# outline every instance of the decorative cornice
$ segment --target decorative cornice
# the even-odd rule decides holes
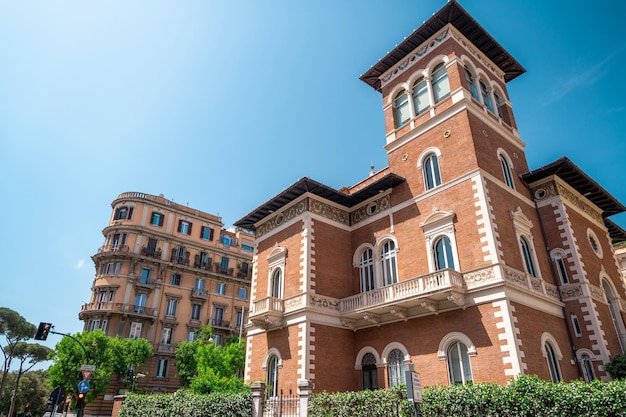
[[[599,223],[603,224],[602,216],[601,212],[589,203],[576,192],[571,190],[570,188],[553,178],[550,180],[531,188],[531,194],[536,202],[547,200],[554,197],[559,196],[565,201],[569,202],[574,206],[579,209]]]
[[[313,199],[309,199],[309,211],[313,213],[321,216],[333,221],[341,223],[345,225],[349,225],[349,216],[348,211],[340,209],[329,204]]]
[[[272,217],[262,224],[257,227],[256,234],[257,238],[273,230],[282,224],[293,219],[308,210],[308,205],[309,199],[303,199],[295,204],[283,210]]]
[[[388,194],[366,205],[360,207],[353,211],[350,215],[350,219],[352,226],[370,217],[390,208],[391,206],[391,199],[390,194]]]

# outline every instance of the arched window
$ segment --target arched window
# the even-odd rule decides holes
[[[571,312],[570,317],[575,335],[575,336],[579,337],[582,336],[582,330],[577,315]]]
[[[388,369],[389,387],[405,383],[405,375],[404,354],[399,349],[395,349],[390,352],[388,359]]]
[[[622,353],[626,351],[626,332],[624,327],[624,323],[620,314],[619,297],[615,296],[613,289],[606,279],[601,279],[601,284],[604,291],[609,310],[615,329],[617,333]]]
[[[375,287],[374,264],[373,253],[372,249],[368,248],[361,253],[359,264],[360,276],[361,292],[372,291]]]
[[[561,374],[556,353],[555,352],[554,348],[550,342],[546,341],[544,344],[544,348],[552,382],[558,382],[562,380]]]
[[[504,103],[504,102],[495,89],[493,93],[494,96],[497,113],[500,118],[504,119],[503,107]]]
[[[283,298],[283,287],[282,268],[276,268],[272,275],[272,280],[271,287],[272,291],[271,296],[277,298]]]
[[[463,384],[472,382],[472,375],[468,350],[466,345],[458,341],[453,343],[448,347],[447,354],[447,360],[449,376],[449,380],[451,384]]]
[[[583,373],[584,378],[586,382],[590,382],[596,378],[592,363],[591,358],[588,354],[584,353],[580,355],[580,361]]]
[[[396,127],[400,127],[410,120],[411,117],[409,104],[408,97],[405,91],[402,91],[396,96],[395,101],[395,109],[396,123]]]
[[[272,355],[268,358],[267,365],[267,387],[266,391],[269,396],[274,397],[278,395],[278,378],[279,360],[277,356]]]
[[[397,272],[396,247],[394,240],[387,240],[383,245],[381,251],[383,282],[384,286],[390,285],[398,282]]]
[[[504,155],[500,155],[500,161],[503,173],[504,182],[505,182],[507,186],[514,189],[514,183],[512,174],[510,166],[508,161]]]
[[[483,102],[490,112],[494,113],[494,109],[492,101],[487,86],[483,80],[479,81],[482,97]]]
[[[363,389],[368,390],[373,390],[378,388],[377,373],[376,360],[375,356],[371,353],[366,353],[363,358],[361,363],[362,367]]]
[[[469,86],[472,97],[477,100],[480,101],[480,100],[476,86],[476,83],[473,75],[471,71],[466,67],[465,68],[466,79]]]
[[[438,270],[447,269],[445,268],[453,269],[455,268],[453,255],[450,240],[447,236],[439,237],[435,242],[434,247],[434,257],[435,269]]]
[[[536,267],[535,266],[531,248],[528,242],[525,237],[520,237],[520,243],[527,273],[534,277],[537,277]]]
[[[441,176],[440,174],[437,155],[434,152],[425,157],[423,164],[423,172],[426,190],[429,190],[441,184]]]
[[[444,63],[439,63],[434,69],[432,73],[432,87],[434,102],[437,103],[444,99],[450,95],[450,87],[446,68]]]
[[[569,280],[566,265],[563,256],[563,254],[559,252],[555,252],[553,255],[553,258],[555,265],[556,270],[560,280],[561,284],[566,285],[564,284],[569,284]]]
[[[417,80],[414,84],[412,88],[412,97],[415,111],[417,115],[418,115],[426,111],[430,106],[427,84],[423,77]]]

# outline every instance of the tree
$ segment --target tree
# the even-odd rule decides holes
[[[46,412],[47,408],[46,402],[50,391],[46,384],[47,382],[47,375],[45,370],[33,370],[23,374],[19,382],[19,386],[16,397],[15,403],[21,405],[14,408],[19,412],[22,411],[25,404],[29,404],[31,412],[36,416],[41,416]],[[17,376],[17,371],[12,371],[7,376],[5,388],[0,397],[0,410],[4,410],[5,412],[9,409],[11,401],[13,389],[7,387],[14,387]]]
[[[47,359],[49,354],[52,352],[48,347],[35,343],[20,342],[15,345],[13,355],[14,353],[14,358],[18,358],[20,361],[10,405],[8,415],[12,416],[15,409],[15,404],[20,380],[23,374],[27,372],[36,364]]]
[[[49,385],[53,387],[63,387],[66,393],[73,393],[76,398],[78,384],[83,380],[81,365],[88,363],[83,350],[77,341],[84,346],[89,358],[89,364],[95,365],[96,369],[90,376],[90,389],[85,397],[89,401],[104,393],[108,385],[112,370],[108,364],[111,357],[111,351],[109,347],[109,339],[101,329],[90,332],[78,333],[69,337],[63,337],[55,347],[51,358],[54,362],[48,369]]]
[[[208,325],[196,331],[196,338],[192,341],[185,341],[178,344],[175,351],[176,365],[178,370],[177,377],[178,375],[182,387],[189,387],[191,383],[192,378],[198,374],[197,365],[196,354],[200,346],[212,342],[212,329],[211,325]]]
[[[146,362],[148,358],[152,356],[153,352],[151,343],[142,338],[137,339],[125,338],[121,338],[117,337],[110,339],[111,360],[109,364],[112,374],[118,375],[121,381],[127,374],[131,382],[136,376],[138,367]]]
[[[18,313],[6,307],[0,307],[0,335],[5,335],[6,343],[1,349],[4,356],[3,373],[0,383],[0,393],[4,392],[3,391],[6,379],[9,372],[15,349],[17,344],[21,342],[32,338],[35,334],[37,330],[36,326],[28,321]]]
[[[626,354],[618,354],[611,359],[605,366],[605,370],[610,374],[613,379],[619,379],[626,378]]]

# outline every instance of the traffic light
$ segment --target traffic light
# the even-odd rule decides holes
[[[45,341],[52,327],[52,323],[48,323],[40,322],[37,332],[34,338],[36,340],[41,340]]]
[[[82,409],[84,404],[84,402],[85,394],[81,392],[82,393],[78,393],[77,398],[76,405],[76,409]]]

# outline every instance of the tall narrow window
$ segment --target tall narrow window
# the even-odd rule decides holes
[[[171,317],[175,317],[177,308],[178,301],[179,300],[171,298],[167,300],[166,307],[166,311],[165,315]]]
[[[134,310],[136,313],[143,314],[145,313],[145,307],[147,299],[147,298],[146,294],[137,294],[135,300],[135,306]]]
[[[559,253],[555,253],[553,257],[555,264],[556,270],[560,280],[562,285],[569,284],[568,273],[567,275],[567,270],[564,259],[563,260],[563,255]]]
[[[182,234],[190,235],[191,233],[192,227],[192,223],[187,221],[181,220],[179,220],[178,227],[177,231]]]
[[[577,314],[571,313],[570,316],[575,335],[578,337],[582,336],[582,330],[578,319],[576,315]]]
[[[373,253],[372,249],[367,248],[361,255],[359,267],[360,271],[361,292],[372,291],[375,287],[374,264]]]
[[[129,336],[130,339],[137,339],[141,337],[142,323],[138,322],[131,322],[131,324]]]
[[[162,330],[161,344],[165,344],[167,345],[171,344],[172,338],[172,328],[167,327]]]
[[[215,308],[213,324],[217,326],[223,326],[224,309],[221,307],[217,307]]]
[[[221,282],[217,284],[217,293],[221,295],[225,295],[226,293],[226,283]]]
[[[202,226],[201,229],[200,237],[204,240],[213,240],[213,237],[214,233],[213,229],[206,226]]]
[[[446,68],[444,64],[440,62],[434,69],[432,73],[432,87],[435,104],[444,99],[450,95],[450,87]]]
[[[531,248],[528,242],[525,237],[520,237],[520,243],[527,273],[534,277],[537,277],[537,273]]]
[[[163,226],[164,216],[163,214],[156,212],[152,212],[151,217],[150,224],[155,226],[159,226],[159,227]]]
[[[492,101],[490,96],[489,91],[485,83],[481,80],[479,82],[482,96],[483,102],[490,112],[494,113],[494,109]]]
[[[610,314],[616,330],[622,351],[623,354],[626,350],[626,333],[620,311],[620,304],[619,297],[616,297],[614,292],[612,288],[606,280],[602,279],[601,284],[604,291]]]
[[[272,275],[272,279],[271,288],[272,291],[271,296],[275,298],[283,298],[283,284],[282,271],[280,268],[276,268]]]
[[[374,390],[378,388],[377,370],[376,363],[376,359],[372,353],[368,353],[363,356],[361,363],[362,367],[362,371],[363,389],[368,390]]]
[[[403,91],[398,94],[395,99],[395,108],[396,126],[401,127],[409,121],[411,117],[409,103],[407,94]]]
[[[270,395],[268,396],[274,397],[278,395],[278,373],[279,365],[278,356],[273,355],[268,359],[267,366],[267,387],[266,392]]]
[[[383,285],[387,286],[398,282],[397,271],[396,249],[395,242],[391,240],[387,240],[384,244],[381,251],[382,266],[383,278]]]
[[[495,89],[493,95],[494,93],[495,104],[498,116],[503,119],[504,119],[503,106],[503,102],[502,98],[496,93]]]
[[[465,70],[466,78],[472,97],[477,100],[480,101],[478,93],[473,75],[467,67],[465,67]]]
[[[156,377],[159,378],[165,378],[167,375],[167,370],[168,360],[164,359],[159,359],[157,362]]]
[[[192,305],[191,320],[199,321],[200,320],[201,306],[200,304],[194,304]]]
[[[417,115],[424,113],[430,106],[427,84],[424,78],[422,77],[415,82],[412,89],[412,97],[415,111]]]
[[[591,360],[590,356],[587,354],[582,354],[580,358],[580,361],[583,372],[583,377],[584,375],[585,382],[590,382],[596,379],[595,374]]]
[[[388,372],[389,386],[391,387],[396,385],[405,383],[405,373],[404,356],[402,352],[398,349],[393,349],[390,353],[388,357]]]
[[[441,179],[438,162],[438,158],[436,154],[432,153],[427,156],[424,160],[423,167],[423,172],[426,190],[429,190],[441,184]]]
[[[451,244],[450,239],[446,236],[438,238],[435,242],[434,247],[434,256],[435,266],[436,270],[448,269],[453,269],[455,268]]]
[[[447,355],[449,378],[451,384],[464,384],[472,382],[472,375],[469,356],[467,347],[465,344],[458,342],[454,342],[449,346]]]
[[[545,342],[544,346],[546,353],[546,357],[549,369],[552,382],[558,382],[562,380],[561,375],[557,357],[553,347],[549,342]]]
[[[511,188],[514,188],[514,183],[509,163],[506,158],[502,155],[500,155],[500,161],[503,173],[504,180],[507,186]]]

